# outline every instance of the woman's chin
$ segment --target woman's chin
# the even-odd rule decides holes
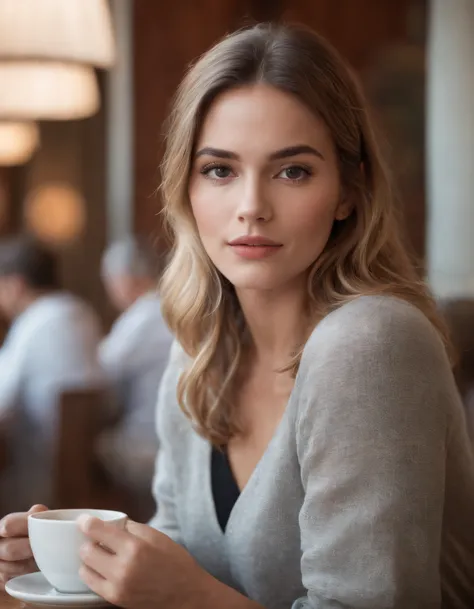
[[[227,277],[237,291],[242,290],[271,291],[282,287],[286,282],[281,275],[277,276],[274,274],[253,272],[255,273],[234,273],[227,275]]]

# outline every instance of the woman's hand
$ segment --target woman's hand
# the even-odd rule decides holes
[[[198,597],[203,598],[204,587],[212,578],[202,570],[188,552],[165,535],[148,526],[129,521],[126,530],[122,530],[111,524],[89,516],[83,516],[78,519],[79,528],[91,539],[81,548],[81,558],[83,562],[80,573],[82,579],[92,590],[112,604],[129,609],[151,609],[155,608],[178,609],[201,605],[197,601]]]
[[[37,571],[38,569],[33,557],[28,537],[28,516],[29,514],[48,510],[44,505],[35,505],[28,512],[14,513],[5,516],[0,522],[0,589],[3,589],[5,584],[14,577]]]

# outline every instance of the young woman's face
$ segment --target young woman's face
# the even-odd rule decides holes
[[[203,246],[216,267],[238,289],[277,290],[304,281],[309,268],[322,252],[328,240],[334,220],[346,218],[350,211],[349,203],[343,200],[337,159],[333,141],[324,123],[294,97],[275,88],[260,84],[225,92],[214,101],[204,121],[196,146],[189,186],[189,193],[192,209]]]

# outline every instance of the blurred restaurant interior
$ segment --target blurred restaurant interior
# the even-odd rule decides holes
[[[79,298],[96,312],[104,337],[118,316],[103,277],[103,255],[109,244],[135,236],[152,242],[158,257],[165,254],[168,245],[161,229],[158,187],[163,127],[174,92],[188,64],[229,31],[253,22],[279,20],[303,23],[323,34],[345,55],[362,79],[384,137],[386,152],[397,178],[398,196],[407,234],[407,243],[419,260],[420,268],[446,312],[460,356],[456,373],[468,412],[474,399],[474,241],[473,167],[474,159],[474,3],[470,0],[182,0],[172,3],[159,0],[0,0],[0,240],[20,234],[30,235],[53,251],[59,262],[60,287]],[[48,499],[54,507],[105,507],[121,509],[142,522],[151,516],[155,507],[149,490],[128,483],[98,462],[95,440],[104,427],[100,415],[103,391],[82,388],[58,394],[51,462],[52,490]],[[31,437],[14,435],[10,416],[0,417],[0,516],[12,509],[27,509],[7,478],[20,449],[12,444],[31,441]],[[1,337],[8,335],[9,319],[1,317]],[[10,365],[4,357],[0,366]]]

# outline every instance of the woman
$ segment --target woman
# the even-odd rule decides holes
[[[160,507],[152,527],[131,523],[127,532],[112,530],[98,520],[86,519],[80,524],[91,541],[83,547],[83,578],[93,590],[113,603],[130,608],[286,609],[470,607],[474,601],[474,470],[460,404],[447,359],[442,326],[423,284],[418,281],[400,240],[387,177],[378,152],[363,98],[347,67],[325,41],[305,30],[261,25],[238,32],[222,41],[196,63],[179,89],[171,119],[163,168],[164,211],[174,238],[173,255],[162,285],[163,311],[177,340],[160,392],[157,422],[163,450],[154,490]],[[3,535],[24,535],[25,515],[13,515],[3,521]],[[31,558],[25,538],[8,541],[23,561]]]

